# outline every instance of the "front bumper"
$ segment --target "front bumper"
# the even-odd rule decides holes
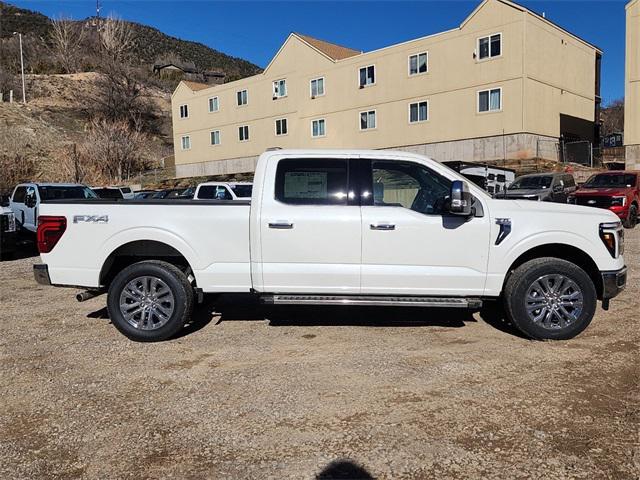
[[[608,307],[609,300],[617,296],[626,287],[627,273],[627,268],[626,266],[621,269],[616,271],[609,271],[601,272],[603,289],[602,294],[603,308],[607,309]]]
[[[50,286],[51,282],[48,270],[48,265],[44,264],[37,264],[33,266],[34,270],[34,276],[37,283],[41,285],[45,285]]]
[[[0,233],[0,258],[5,254],[10,254],[15,253],[16,250],[17,232],[13,231],[11,232],[5,231]]]

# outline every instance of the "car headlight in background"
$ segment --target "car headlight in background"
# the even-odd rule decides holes
[[[624,207],[626,204],[626,197],[624,196],[615,196],[611,198],[611,206],[620,206]]]
[[[624,231],[621,222],[609,222],[605,223],[601,223],[599,227],[599,235],[605,246],[613,258],[619,258],[624,252]]]

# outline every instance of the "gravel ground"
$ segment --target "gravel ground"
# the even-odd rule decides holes
[[[557,342],[531,342],[516,335],[497,317],[457,312],[392,309],[317,309],[265,312],[231,306],[212,318],[201,308],[201,322],[178,339],[158,344],[138,344],[127,340],[108,323],[103,296],[80,304],[75,301],[70,290],[36,286],[31,276],[35,257],[0,263],[0,459],[0,479],[50,478],[333,478],[331,471],[346,473],[342,478],[445,479],[453,478],[640,479],[639,271],[640,228],[628,233],[627,262],[631,267],[628,289],[613,302],[610,312],[599,310],[591,326],[576,340]]]

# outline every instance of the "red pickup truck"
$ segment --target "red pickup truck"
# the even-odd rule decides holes
[[[640,201],[640,191],[638,183],[640,172],[632,171],[610,171],[593,175],[569,198],[569,202],[581,205],[608,209],[617,215],[622,221],[625,228],[633,228],[637,225]]]

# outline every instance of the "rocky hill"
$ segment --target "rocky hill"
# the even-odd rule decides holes
[[[226,73],[228,79],[237,79],[258,73],[262,70],[257,66],[243,59],[230,56],[200,43],[180,39],[167,35],[155,28],[133,22],[126,22],[133,31],[134,43],[130,56],[136,64],[150,66],[159,58],[176,57],[193,64],[200,70],[218,70]],[[46,42],[51,28],[51,21],[45,16],[38,12],[20,8],[0,1],[0,38],[10,38],[14,31],[20,32],[33,42],[40,39]],[[38,70],[38,65],[44,62],[34,62],[30,65],[32,73],[45,73]],[[78,24],[89,25],[96,22],[91,17],[83,20],[78,20]]]

